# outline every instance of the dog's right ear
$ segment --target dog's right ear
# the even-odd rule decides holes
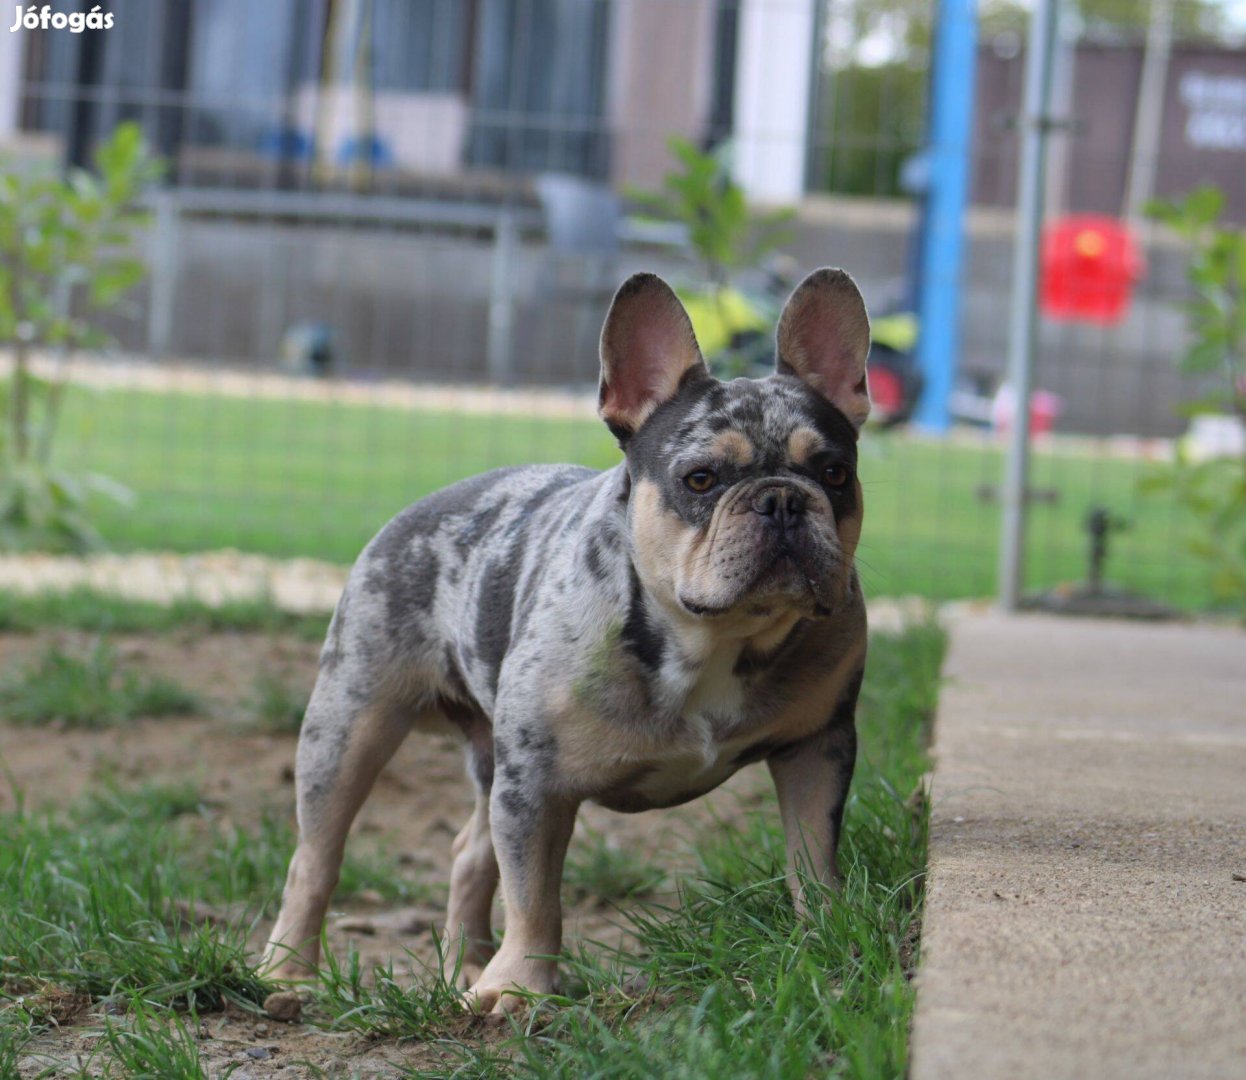
[[[598,413],[621,443],[634,433],[659,405],[672,398],[686,377],[708,374],[688,314],[670,286],[654,273],[637,273],[624,282],[616,294],[604,324],[600,345],[601,373]]]

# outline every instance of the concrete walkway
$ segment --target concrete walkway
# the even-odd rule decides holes
[[[1029,1078],[1246,1078],[1246,633],[1234,629],[978,615],[954,617],[936,731],[931,856],[910,1076],[914,1080],[1025,1080]]]

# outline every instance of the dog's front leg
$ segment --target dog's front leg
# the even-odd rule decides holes
[[[855,763],[857,744],[854,719],[856,692],[854,688],[846,704],[842,702],[826,727],[812,736],[767,759],[776,790],[785,834],[788,878],[798,915],[806,914],[808,903],[799,873],[803,872],[808,879],[828,885],[839,884],[837,857],[844,810]]]
[[[578,807],[576,802],[554,797],[535,786],[524,786],[533,778],[520,775],[508,779],[503,773],[496,778],[490,801],[492,831],[505,907],[505,930],[502,944],[468,994],[472,1009],[479,1012],[505,1012],[521,1007],[523,999],[512,993],[515,989],[552,994],[557,987],[557,955],[561,949],[562,919],[560,891],[563,866]]]

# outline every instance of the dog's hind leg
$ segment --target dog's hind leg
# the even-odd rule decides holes
[[[459,967],[457,982],[462,990],[475,981],[496,950],[492,939],[491,910],[499,879],[499,869],[492,838],[489,802],[494,770],[492,728],[487,718],[477,711],[446,701],[442,706],[448,718],[459,727],[467,741],[468,769],[476,790],[476,803],[473,813],[452,844],[452,864],[442,960],[444,977],[449,981]]]
[[[496,951],[492,937],[491,910],[499,879],[499,871],[489,823],[489,795],[487,791],[477,795],[476,809],[452,845],[453,856],[443,955],[443,972],[448,981],[458,967],[458,986],[463,989],[472,984]]]
[[[305,978],[314,972],[319,962],[319,943],[324,917],[338,879],[348,830],[379,774],[411,728],[408,715],[388,704],[359,703],[342,681],[322,674],[308,706],[298,744],[296,772],[299,837],[284,889],[281,910],[266,949],[263,968],[276,979]]]

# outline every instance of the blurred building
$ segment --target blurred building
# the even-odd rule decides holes
[[[791,200],[803,192],[805,131],[815,34],[815,0],[423,0],[127,0],[107,33],[25,32],[5,36],[0,91],[0,130],[80,164],[95,138],[123,119],[141,119],[181,184],[300,188],[361,166],[391,189],[473,173],[567,173],[614,184],[654,186],[668,166],[667,139],[678,134],[701,144],[736,135],[743,181],[758,199]]]
[[[85,163],[95,141],[122,120],[136,119],[171,168],[151,234],[153,272],[114,331],[125,351],[212,365],[273,366],[292,327],[331,331],[338,373],[444,381],[590,385],[597,375],[595,337],[613,285],[632,269],[653,269],[678,282],[697,281],[704,267],[679,243],[645,244],[622,236],[620,195],[630,187],[654,189],[672,164],[666,143],[676,134],[704,147],[731,138],[734,170],[753,201],[793,204],[797,212],[787,252],[799,268],[831,263],[851,268],[874,311],[904,296],[921,209],[920,182],[897,182],[923,143],[927,56],[919,49],[868,62],[835,53],[833,0],[112,0],[114,26],[99,33],[0,30],[0,150],[57,162]],[[1175,244],[1151,238],[1147,278],[1119,328],[1044,323],[1036,381],[1066,401],[1059,424],[1069,431],[1174,434],[1185,423],[1172,408],[1185,390],[1173,365],[1186,340],[1184,256]],[[1016,35],[980,49],[968,254],[961,295],[960,374],[987,388],[998,386],[1006,356],[1016,152],[1022,57]],[[1061,109],[1073,122],[1052,141],[1048,203],[1053,210],[1119,213],[1130,156],[1140,65],[1139,45],[1086,42],[1063,58]],[[1200,181],[1220,183],[1237,218],[1246,220],[1245,52],[1178,42],[1171,56],[1154,192],[1174,195]]]

